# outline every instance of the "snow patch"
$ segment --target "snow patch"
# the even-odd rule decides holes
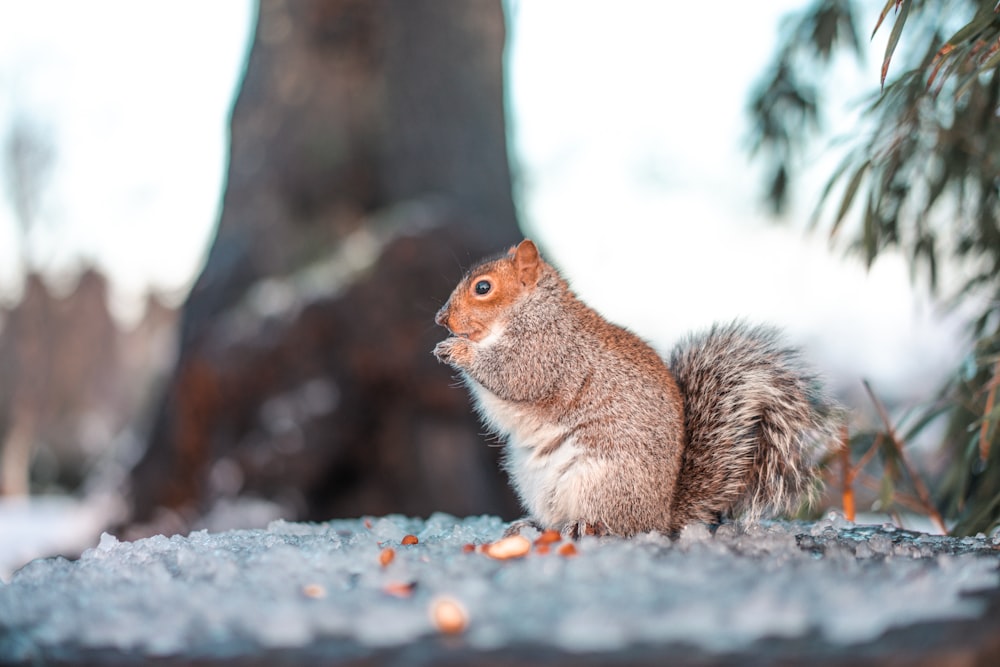
[[[60,558],[35,561],[15,573],[8,585],[0,585],[0,654],[22,659],[69,646],[130,652],[153,656],[295,647],[330,639],[373,648],[406,644],[438,632],[428,611],[432,601],[446,595],[467,609],[469,624],[460,639],[474,649],[536,644],[568,651],[611,651],[639,644],[682,642],[713,651],[740,650],[765,637],[797,638],[815,631],[829,641],[849,644],[874,639],[889,628],[921,621],[972,617],[982,612],[982,601],[966,593],[997,587],[1000,539],[983,537],[961,539],[851,524],[836,515],[815,524],[771,522],[753,526],[688,527],[676,541],[655,533],[627,540],[582,538],[573,557],[535,551],[519,560],[497,561],[464,546],[498,540],[505,526],[496,516],[456,518],[438,513],[425,520],[393,516],[312,524],[274,521],[266,529],[207,532],[123,542],[107,533],[76,562]],[[392,563],[382,566],[378,554],[389,546],[396,552]],[[418,544],[402,546],[404,535],[417,535]]]

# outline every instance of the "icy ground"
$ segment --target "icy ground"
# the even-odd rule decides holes
[[[0,497],[0,582],[9,581],[14,570],[36,557],[64,553],[78,554],[93,544],[101,529],[126,516],[124,501],[119,496],[96,494],[83,500],[62,496],[38,496],[18,498]]]
[[[614,651],[627,646],[683,642],[709,652],[741,650],[763,637],[798,638],[818,635],[830,642],[849,644],[871,640],[891,626],[979,615],[985,603],[971,593],[1000,585],[1000,538],[946,538],[884,527],[856,526],[834,514],[815,524],[776,522],[747,528],[727,523],[713,533],[705,526],[690,527],[675,541],[654,533],[629,540],[585,538],[575,544],[575,555],[536,546],[524,557],[501,561],[467,545],[498,541],[505,525],[495,517],[456,518],[438,513],[425,520],[397,516],[308,524],[274,521],[265,529],[150,538],[128,543],[106,534],[76,562],[58,558],[34,561],[14,574],[9,584],[0,584],[0,656],[14,662],[42,661],[72,646],[91,651],[109,649],[133,656],[236,655],[334,640],[367,647],[400,646],[449,630],[433,613],[446,598],[457,612],[456,640],[472,650],[534,644],[568,652]],[[417,536],[417,544],[403,544],[406,535]]]

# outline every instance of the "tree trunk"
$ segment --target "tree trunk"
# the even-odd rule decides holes
[[[312,519],[396,512],[423,515],[439,510],[460,514],[495,512],[509,517],[517,511],[492,449],[484,443],[465,395],[429,353],[444,332],[433,325],[433,315],[470,260],[518,239],[506,150],[502,63],[504,24],[499,0],[263,0],[244,81],[232,114],[231,159],[220,224],[202,273],[184,305],[179,357],[151,434],[147,451],[132,473],[133,520],[148,521],[163,507],[185,527],[219,500],[239,493],[278,501],[290,517]]]

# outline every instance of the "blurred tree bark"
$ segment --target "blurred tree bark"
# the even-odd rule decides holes
[[[41,420],[47,385],[52,367],[51,360],[44,353],[44,340],[51,335],[46,326],[50,315],[45,311],[47,291],[35,270],[37,258],[30,252],[32,234],[42,221],[45,201],[55,159],[55,150],[46,132],[25,114],[15,114],[4,141],[2,161],[5,183],[18,227],[18,260],[25,283],[23,300],[26,306],[10,318],[9,333],[0,337],[0,366],[5,386],[0,389],[0,495],[27,495],[30,490],[30,467]]]
[[[485,445],[464,394],[429,352],[445,332],[435,329],[432,316],[470,260],[518,240],[506,149],[502,64],[505,30],[500,1],[377,0],[262,0],[244,81],[232,113],[229,175],[218,230],[203,270],[184,306],[178,359],[154,423],[146,453],[131,474],[134,522],[171,517],[181,530],[219,501],[242,493],[279,502],[288,515],[303,519],[391,512],[515,513],[516,506],[495,461],[495,449]]]

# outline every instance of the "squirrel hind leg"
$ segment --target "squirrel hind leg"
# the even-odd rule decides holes
[[[599,520],[595,522],[581,521],[577,521],[570,524],[562,531],[564,535],[573,540],[577,540],[585,536],[607,537],[614,534],[607,525],[602,521]]]
[[[563,527],[560,531],[565,538],[575,540],[585,536],[603,537],[615,534],[603,521],[590,522],[581,520],[570,523]],[[531,529],[544,533],[545,527],[532,518],[523,518],[510,523],[502,534],[504,538],[520,534],[525,529]]]
[[[527,517],[511,522],[505,529],[502,536],[505,538],[521,534],[522,530],[531,528],[541,533],[544,530],[540,523],[533,519]]]

